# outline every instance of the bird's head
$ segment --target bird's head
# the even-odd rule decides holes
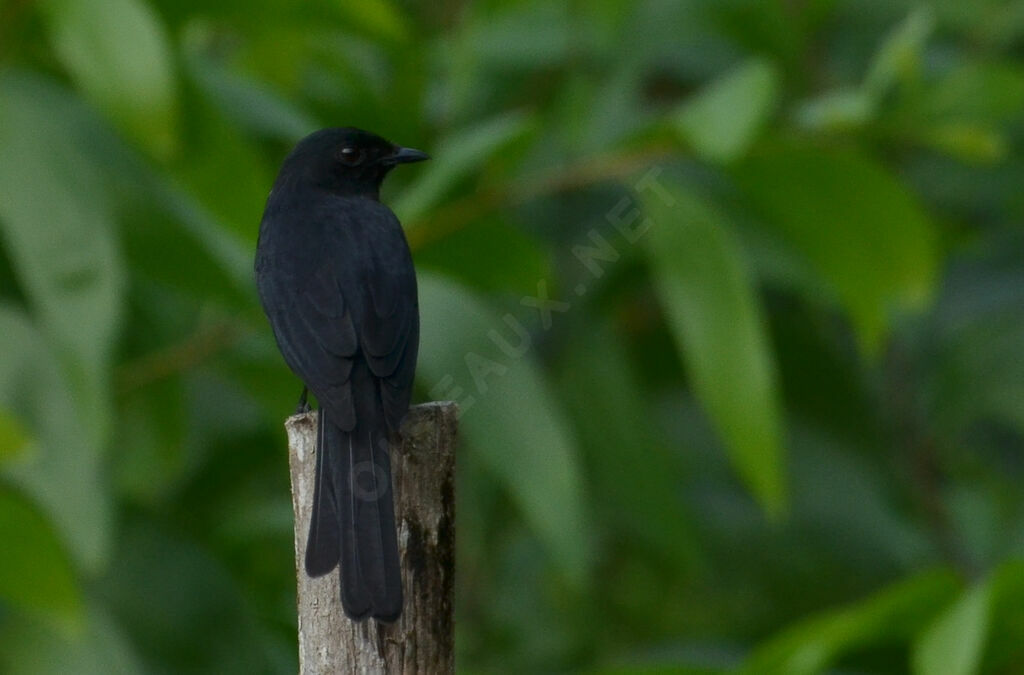
[[[322,129],[301,140],[285,161],[281,174],[339,194],[355,194],[377,197],[382,182],[389,171],[399,164],[421,161],[430,158],[425,152],[396,145],[373,133],[350,127]]]

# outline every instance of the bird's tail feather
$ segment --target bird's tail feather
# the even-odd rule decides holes
[[[371,616],[380,621],[394,621],[400,615],[402,607],[402,588],[391,487],[390,466],[386,432],[372,424],[359,424],[350,433],[333,424],[321,409],[321,420],[317,483],[306,558],[307,572],[312,576],[328,572],[340,562],[341,599],[346,615],[358,621]],[[365,416],[366,423],[374,421],[377,416]]]
[[[319,416],[316,449],[316,470],[313,502],[310,525],[305,554],[305,570],[310,577],[322,576],[332,571],[338,564],[340,556],[339,524],[333,480],[332,461],[337,461],[337,455],[325,451],[325,416],[322,410]]]
[[[340,472],[335,472],[336,480],[347,481],[350,491],[346,504],[339,506],[339,522],[344,533],[347,528],[350,538],[343,534],[342,543],[342,565],[351,559],[355,566],[351,575],[342,570],[342,593],[344,606],[345,587],[348,577],[358,577],[362,592],[356,599],[368,598],[371,606],[369,614],[381,621],[394,621],[402,610],[402,588],[391,487],[390,467],[386,435],[357,426],[348,436],[349,468],[343,477]],[[346,610],[352,616],[358,613],[358,605],[353,605],[352,611]],[[350,544],[353,552],[350,557],[346,550]]]

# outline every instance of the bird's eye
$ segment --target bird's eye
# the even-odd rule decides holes
[[[364,153],[361,149],[349,146],[345,146],[340,149],[338,156],[339,160],[344,164],[348,166],[356,166],[362,162]]]

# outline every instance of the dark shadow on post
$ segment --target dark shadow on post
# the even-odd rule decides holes
[[[454,669],[454,472],[457,406],[454,402],[437,402],[411,407],[402,427],[401,438],[390,441],[395,510],[405,598],[403,614],[395,624],[354,623],[343,614],[339,597],[339,578],[337,572],[313,580],[305,574],[302,562],[311,513],[315,470],[317,412],[293,416],[286,421],[295,523],[295,554],[298,584],[299,668],[300,675],[335,673],[451,673]]]

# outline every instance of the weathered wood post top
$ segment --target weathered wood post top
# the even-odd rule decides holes
[[[305,544],[311,515],[316,464],[317,412],[296,415],[286,420],[295,524],[295,554],[298,588],[299,671],[301,675],[401,673],[441,674],[454,672],[454,624],[453,620],[455,532],[454,473],[457,406],[454,402],[433,402],[412,407],[403,423],[400,438],[390,440],[393,494],[405,601],[401,617],[393,624],[349,621],[340,605],[339,575],[335,572],[315,579],[306,576],[303,563]]]

